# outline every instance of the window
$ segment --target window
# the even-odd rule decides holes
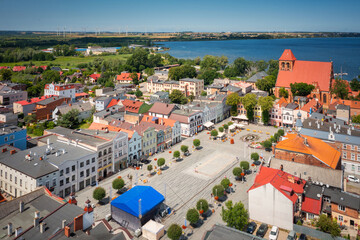
[[[63,180],[60,180],[60,186],[63,186],[64,183]]]
[[[75,175],[72,175],[72,181],[75,181]]]
[[[345,152],[343,152],[343,158],[346,159],[347,157],[347,153]]]
[[[95,158],[92,158],[92,163],[96,162],[95,161]]]
[[[22,187],[22,179],[20,179],[20,187]]]
[[[60,170],[60,176],[63,176],[63,170]]]
[[[95,167],[92,167],[92,172],[95,172]]]
[[[314,219],[314,214],[308,213],[308,219],[310,220]]]
[[[355,151],[355,145],[351,145],[351,150],[354,151]]]
[[[66,179],[66,184],[68,184],[70,180],[70,178],[68,176]]]
[[[341,211],[345,211],[345,206],[339,205],[338,204],[338,209]]]
[[[86,165],[89,165],[90,164],[90,160],[87,160],[86,163]]]
[[[343,221],[343,217],[344,216],[340,215],[338,216],[338,220],[342,222]]]
[[[0,175],[2,178],[3,174],[3,170],[0,170]]]
[[[90,169],[87,169],[86,172],[86,176],[87,178],[90,174]]]
[[[12,174],[10,174],[10,181],[12,181]]]
[[[70,171],[70,168],[68,168],[70,167],[66,168],[66,173],[67,175]]]
[[[80,168],[84,167],[84,162],[81,162],[80,164]]]
[[[103,151],[103,155],[106,155],[107,154],[107,150],[106,149]]]
[[[325,102],[327,101],[326,94],[323,94],[323,103],[327,103]]]
[[[109,153],[113,152],[112,151],[111,146],[108,150]]]
[[[80,177],[84,177],[84,171],[81,171],[80,173]]]
[[[351,153],[351,160],[355,160],[355,154],[353,153]]]
[[[74,172],[76,167],[74,164],[72,167],[72,172]]]
[[[360,154],[357,154],[357,161],[360,161]]]
[[[17,184],[17,177],[15,175],[14,180],[15,184]]]
[[[344,144],[342,145],[343,149],[346,149],[346,144]]]
[[[56,179],[53,179],[53,181],[52,186],[55,187],[56,185]]]

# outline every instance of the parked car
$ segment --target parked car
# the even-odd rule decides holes
[[[356,177],[352,175],[350,175],[347,177],[348,181],[358,183],[360,182],[359,178]]]
[[[247,227],[246,232],[252,234],[253,234],[257,226],[258,225],[254,222],[250,222]]]
[[[277,240],[279,233],[279,228],[277,226],[273,226],[271,229],[269,236],[269,240]]]
[[[287,239],[288,240],[296,240],[297,238],[296,232],[294,231],[292,231],[288,234]]]
[[[307,240],[307,236],[306,235],[302,233],[299,238],[299,240]]]
[[[262,237],[262,239],[265,235],[268,229],[268,225],[263,223],[263,225],[262,223],[256,233],[256,236]]]

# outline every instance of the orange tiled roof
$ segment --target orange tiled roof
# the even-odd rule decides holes
[[[320,91],[330,91],[332,76],[332,62],[326,62],[304,61],[296,60],[293,67],[292,71],[279,71],[276,83],[276,87],[283,87],[290,88],[290,83],[298,83],[303,82],[308,84],[312,84],[317,83],[319,87]]]
[[[289,151],[312,155],[320,161],[333,169],[336,169],[341,156],[340,152],[333,148],[328,144],[319,139],[304,135],[300,136],[297,134],[286,134],[286,139],[278,143],[275,148],[277,149],[281,149]],[[307,145],[304,143],[305,137],[307,141]]]
[[[126,99],[122,101],[122,103],[125,108],[125,110],[130,112],[137,113],[139,112],[139,108],[143,105],[143,102],[139,101],[135,101]]]
[[[283,97],[281,98],[280,99],[276,104],[277,104],[281,107],[284,106],[284,107],[288,104],[287,100]]]
[[[121,73],[121,74],[116,76],[116,80],[119,81],[132,81],[133,79],[131,77],[131,73]],[[140,73],[137,73],[138,77],[139,80],[141,75],[140,74]]]
[[[296,59],[294,55],[291,50],[292,49],[285,49],[279,60],[288,61],[292,61],[296,60]]]
[[[100,75],[102,74],[93,74],[89,75],[89,77],[93,78],[95,81],[102,76]]]
[[[113,106],[117,105],[120,100],[114,99],[112,99],[109,104],[108,104],[106,108],[109,108]]]
[[[321,104],[315,99],[313,99],[311,100],[301,108],[301,110],[306,112],[309,113],[310,113],[310,109],[311,107],[313,112],[320,108],[321,106]]]
[[[296,194],[290,195],[291,191],[295,191],[293,192],[299,194],[303,193],[303,189],[306,181],[290,174],[280,170],[261,166],[259,172],[256,176],[254,183],[248,191],[252,190],[267,184],[270,184],[283,194],[294,203],[296,202],[298,198]],[[300,181],[300,184],[297,184],[297,181]]]
[[[316,215],[320,215],[321,205],[321,204],[320,200],[313,199],[311,198],[305,197],[304,200],[301,205],[301,210],[307,212],[307,213],[311,213]]]
[[[128,138],[130,139],[132,137],[133,133],[133,131],[132,131],[109,125],[98,123],[93,122],[88,129],[91,130],[103,130],[108,129],[109,131],[116,132],[124,132],[128,133]]]
[[[330,105],[329,109],[336,110],[335,106],[339,104],[341,104],[349,106],[351,108],[356,109],[360,109],[360,101],[345,100],[341,99],[337,99]]]
[[[159,117],[147,116],[149,115],[145,116],[144,116],[141,122],[150,122],[155,123],[155,121],[153,121],[153,118],[158,118],[158,124],[161,124],[161,120],[163,121],[163,125],[164,125],[168,126],[173,127],[176,122],[177,122],[176,120],[164,118]]]

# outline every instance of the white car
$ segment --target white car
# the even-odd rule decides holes
[[[278,238],[279,232],[279,228],[275,226],[274,225],[271,229],[269,236],[269,240],[276,240]]]
[[[347,181],[358,183],[360,182],[359,178],[356,177],[352,175],[349,175],[347,179],[349,180]]]

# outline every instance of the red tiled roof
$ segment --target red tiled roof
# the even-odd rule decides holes
[[[54,84],[54,90],[57,91],[61,91],[70,89],[74,89],[75,88],[75,84],[56,84],[52,83],[50,84],[46,84],[45,87],[45,89],[49,89],[49,86],[52,84],[53,86]]]
[[[75,93],[75,97],[85,97],[89,96],[89,94],[84,92],[80,93]]]
[[[292,49],[285,49],[283,53],[279,59],[279,60],[288,61],[292,61],[296,60],[295,56],[294,55],[291,50]]]
[[[121,74],[116,76],[116,80],[119,81],[132,81],[133,79],[131,78],[131,74],[133,73],[121,73]],[[137,73],[138,77],[139,80],[141,75],[140,74],[140,73]]]
[[[280,107],[285,107],[288,103],[286,99],[283,97],[281,98],[280,98],[278,102],[274,104],[278,104]]]
[[[12,70],[14,72],[22,71],[26,69],[26,67],[24,66],[14,66]]]
[[[301,110],[306,112],[309,113],[310,113],[310,108],[312,108],[312,112],[317,111],[321,106],[321,104],[315,99],[313,99],[311,100],[301,108]]]
[[[108,104],[106,108],[109,108],[113,106],[117,105],[120,100],[114,99],[112,99],[109,104]]]
[[[100,79],[101,74],[92,74],[88,76],[92,78],[96,81],[99,77]]]
[[[329,109],[334,110],[336,110],[335,105],[336,107],[339,103],[340,104],[346,105],[353,109],[360,109],[360,101],[346,100],[340,99],[336,99],[329,107]]]
[[[145,115],[142,119],[141,122],[149,122],[154,123],[156,122],[152,120],[155,118],[159,119],[158,120],[158,124],[161,124],[162,121],[164,126],[165,125],[168,126],[173,127],[174,125],[177,121],[172,119],[163,118],[150,116],[149,115]]]
[[[336,169],[340,160],[340,156],[341,156],[340,152],[330,146],[330,145],[319,139],[308,136],[303,135],[302,137],[297,134],[286,134],[286,139],[280,142],[276,145],[275,150],[277,149],[306,154],[312,155],[320,161],[333,169]],[[306,137],[307,145],[304,143]]]
[[[332,63],[330,62],[301,61],[296,60],[293,67],[292,71],[285,71],[281,70],[279,71],[276,83],[276,87],[283,87],[290,88],[290,83],[297,83],[304,82],[302,83],[312,84],[317,83],[319,87],[320,91],[330,91],[332,75]]]
[[[23,105],[27,105],[39,102],[40,101],[45,100],[45,99],[53,97],[53,95],[47,95],[49,96],[36,97],[28,100],[24,100],[16,102],[15,103],[25,106]]]
[[[123,100],[122,103],[125,107],[125,111],[134,112],[132,113],[137,113],[139,112],[139,108],[143,105],[143,102],[139,101],[134,101],[126,99],[127,100]]]
[[[297,177],[280,170],[266,167],[262,166],[259,171],[257,175],[253,184],[248,191],[250,191],[259,187],[263,186],[267,184],[271,184],[275,188],[283,194],[294,203],[295,203],[298,198],[296,194],[291,194],[292,191],[298,194],[302,194],[304,185],[305,185],[306,181],[302,179],[301,180]],[[300,183],[298,184],[298,180]]]
[[[321,202],[320,200],[316,200],[311,198],[305,197],[303,201],[302,202],[301,206],[301,210],[305,212],[310,213],[317,215],[320,215],[321,206]]]
[[[174,110],[175,106],[175,104],[170,104],[159,102],[155,102],[151,108],[150,108],[149,112],[154,113],[166,115],[168,115]]]

